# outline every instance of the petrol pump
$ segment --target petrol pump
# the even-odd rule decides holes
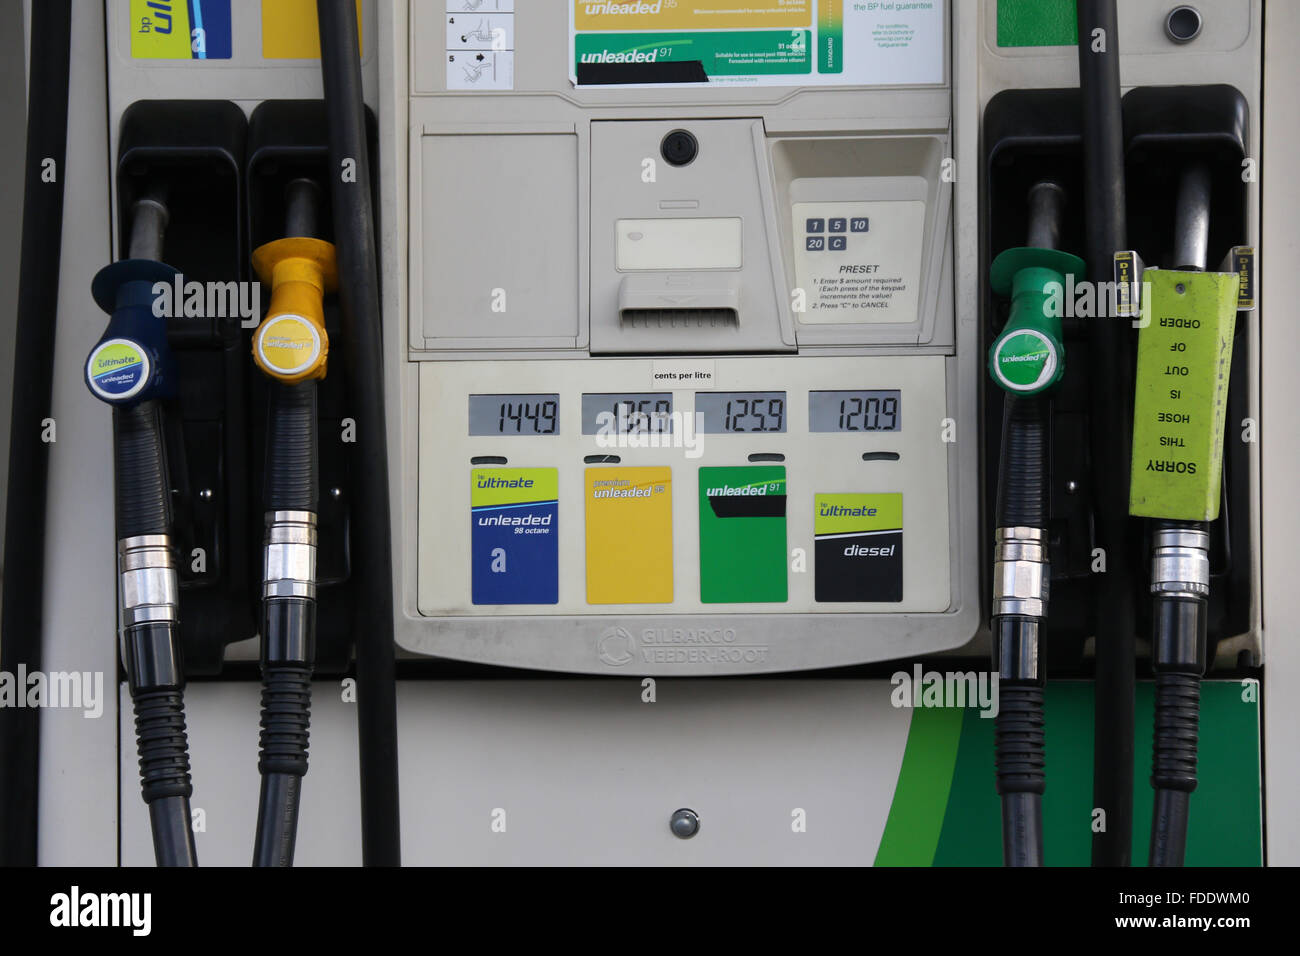
[[[108,725],[0,715],[2,771],[31,783],[3,799],[6,862],[70,861],[49,755],[119,789],[122,815],[86,811],[74,845],[102,862],[193,864],[255,864],[641,861],[1162,866],[1262,861],[1260,702],[1264,610],[1260,451],[1243,423],[1260,419],[1259,178],[1267,31],[1262,0],[854,3],[837,0],[535,0],[105,1],[59,19],[60,3],[33,12],[33,50],[91,49],[93,62],[69,61],[68,202],[86,221],[62,239],[33,231],[32,250],[62,243],[61,269],[111,318],[98,339],[62,294],[46,409],[35,366],[15,408],[14,447],[29,416],[94,417],[100,432],[65,427],[52,450],[49,507],[20,478],[10,489],[39,512],[54,579],[86,582],[77,608],[31,581],[46,616],[5,600],[4,661],[35,668],[84,659],[121,680]],[[9,507],[5,582],[32,580],[18,553],[35,532]],[[60,62],[34,54],[33,103],[59,99]],[[116,735],[136,736],[144,813]],[[29,291],[22,342],[51,336]],[[76,396],[60,371],[75,337]],[[44,194],[29,213],[64,218]]]

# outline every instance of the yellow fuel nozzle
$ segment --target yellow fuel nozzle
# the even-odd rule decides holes
[[[255,362],[268,376],[288,384],[325,377],[329,343],[324,324],[323,296],[337,288],[337,269],[334,246],[322,240],[303,237],[290,237],[267,243],[254,251],[252,260],[255,271],[262,283],[271,285],[272,295],[268,314],[253,335],[252,349]]]

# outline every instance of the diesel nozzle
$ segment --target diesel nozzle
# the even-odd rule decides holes
[[[1130,502],[1130,513],[1151,518],[1152,663],[1156,686],[1151,784],[1154,794],[1149,860],[1154,868],[1184,865],[1191,794],[1197,787],[1200,683],[1207,667],[1207,625],[1210,590],[1210,522],[1218,517],[1228,378],[1237,305],[1237,274],[1206,272],[1210,228],[1211,180],[1207,166],[1194,160],[1185,167],[1179,180],[1171,271],[1148,269],[1143,279],[1151,289],[1139,342]]]
[[[119,636],[134,709],[143,797],[149,807],[156,861],[161,866],[196,866],[189,802],[192,792],[183,701],[184,673],[179,635],[179,587],[165,437],[164,400],[173,395],[175,374],[166,334],[166,319],[154,313],[154,283],[171,284],[177,272],[160,261],[169,213],[162,192],[139,198],[133,206],[129,256],[100,270],[92,284],[94,299],[111,316],[108,328],[88,357],[84,378],[93,395],[113,406]]]
[[[323,295],[336,289],[334,246],[315,237],[319,192],[316,182],[300,177],[289,182],[286,189],[285,237],[260,247],[253,253],[253,264],[261,280],[272,285],[271,307],[253,337],[254,361],[270,380],[265,459],[261,653],[263,680],[259,768],[262,779],[253,863],[259,866],[291,866],[294,854],[301,782],[306,773],[311,683],[316,654],[316,584],[318,485],[317,382],[325,376],[328,339],[324,324]]]
[[[993,292],[1012,298],[1008,320],[990,348],[988,366],[991,377],[1005,392],[995,525],[992,617],[993,665],[998,671],[999,709],[995,728],[997,785],[1002,801],[1004,863],[1009,866],[1040,866],[1044,858],[1040,799],[1045,789],[1043,715],[1044,672],[1040,642],[1049,596],[1047,517],[1048,418],[1044,393],[1058,382],[1065,368],[1060,313],[1050,301],[1065,286],[1067,275],[1082,274],[1083,260],[1056,249],[1066,196],[1060,184],[1044,179],[1029,190],[1028,246],[1004,250],[992,263],[990,275]]]

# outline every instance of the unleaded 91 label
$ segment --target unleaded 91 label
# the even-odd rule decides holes
[[[699,469],[700,601],[705,603],[784,602],[788,597],[788,576],[786,566],[786,468],[781,465],[756,465],[731,467],[703,467]]]

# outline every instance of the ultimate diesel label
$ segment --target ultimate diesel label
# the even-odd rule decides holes
[[[816,494],[814,503],[815,565],[815,600],[820,603],[851,602],[860,603],[901,602],[903,598],[903,534],[901,493]]]

